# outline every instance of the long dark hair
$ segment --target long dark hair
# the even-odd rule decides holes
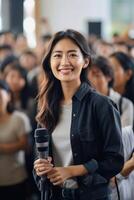
[[[17,71],[24,80],[25,81],[25,85],[24,86],[20,92],[20,98],[21,108],[23,109],[27,109],[28,103],[28,101],[30,97],[29,91],[29,87],[27,79],[27,74],[26,70],[17,62],[15,62],[6,66],[3,72],[4,79],[6,79],[6,77],[11,70],[13,70]]]
[[[128,98],[134,103],[134,91],[133,93],[134,87],[133,89],[134,85],[134,62],[132,58],[128,55],[122,52],[116,52],[110,55],[111,58],[115,58],[118,61],[125,72],[128,70],[131,70],[132,73],[129,80],[127,82],[125,88],[125,93],[122,95]]]
[[[125,53],[121,52],[115,52],[111,54],[110,57],[114,58],[119,62],[121,66],[124,70],[124,71],[129,70],[129,69],[133,71],[134,74],[134,65],[133,61],[131,57]]]
[[[59,80],[55,78],[51,70],[50,63],[50,59],[52,51],[56,44],[61,40],[65,38],[68,38],[72,40],[80,49],[84,57],[85,58],[89,58],[91,64],[91,53],[87,42],[83,35],[78,32],[74,30],[68,29],[69,30],[57,32],[52,38],[51,40],[43,61],[43,70],[45,74],[45,79],[41,85],[40,92],[38,96],[38,107],[39,111],[37,114],[36,118],[39,124],[40,124],[46,127],[50,132],[53,131],[58,122],[60,114],[60,102],[63,96],[61,85]],[[81,82],[86,81],[87,81],[87,69],[85,68],[84,70],[83,68],[80,76]]]

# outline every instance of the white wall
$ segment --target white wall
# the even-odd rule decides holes
[[[107,37],[107,34],[109,30],[110,24],[110,4],[111,0],[41,0],[41,15],[48,18],[53,31],[54,32],[65,29],[70,28],[72,28],[87,34],[88,30],[87,22],[91,20],[92,21],[96,21],[98,20],[103,22],[102,30],[104,38],[105,37]]]

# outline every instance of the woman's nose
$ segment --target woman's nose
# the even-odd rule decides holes
[[[61,65],[65,65],[69,64],[69,60],[68,55],[63,55],[61,61]]]

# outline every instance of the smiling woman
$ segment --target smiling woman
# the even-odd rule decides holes
[[[80,83],[80,75],[82,68],[86,68],[87,67],[89,63],[89,59],[85,59],[79,47],[71,40],[67,38],[66,38],[64,39],[63,39],[56,44],[52,52],[51,58],[50,61],[51,68],[54,75],[57,79],[61,81],[61,84],[66,81],[71,81],[70,86],[71,88],[74,81],[78,82],[79,85]]]
[[[60,31],[53,36],[43,61],[43,69],[48,83],[42,83],[42,87],[40,92],[38,101],[39,107],[37,118],[39,125],[48,129],[50,136],[50,150],[48,159],[37,159],[34,163],[34,173],[37,181],[37,185],[40,185],[41,176],[47,176],[49,183],[49,191],[53,195],[49,195],[51,200],[85,200],[89,199],[94,200],[109,200],[108,187],[109,179],[118,173],[123,166],[123,151],[121,137],[120,117],[115,105],[106,97],[100,95],[94,91],[87,79],[87,70],[91,62],[91,53],[86,39],[78,32],[74,30],[69,30],[65,31]],[[44,184],[44,191],[46,188],[46,181]]]

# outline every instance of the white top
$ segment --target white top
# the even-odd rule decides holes
[[[24,151],[20,150],[20,151],[13,153],[8,154],[2,153],[0,151],[0,186],[7,186],[20,183],[21,182],[27,178],[27,174],[25,166],[24,153]],[[18,140],[18,137],[22,136],[23,134],[27,134],[30,127],[27,126],[28,122],[26,123],[27,116],[25,119],[25,114],[22,113],[18,111],[16,112],[17,111],[13,112],[9,120],[5,122],[0,124],[0,143],[10,143],[14,142]]]
[[[60,121],[56,127],[52,134],[53,154],[53,155],[55,166],[61,166],[65,167],[70,165],[71,163],[72,165],[72,153],[70,141],[70,133],[71,119],[72,109],[72,105],[66,105],[62,106],[61,116]]]
[[[133,200],[134,198],[134,188],[133,190],[134,182],[134,172],[132,171],[129,175],[128,177],[124,177],[120,174],[116,175],[120,194],[120,199],[123,200]],[[128,127],[123,128],[122,135],[123,144],[124,148],[124,156],[126,162],[130,157],[132,152],[132,151],[134,147],[134,134],[132,129],[130,126]],[[118,200],[116,188],[114,188],[116,187],[112,188],[111,200]]]
[[[134,107],[132,102],[128,99],[124,97],[122,97],[122,104],[121,109],[122,107],[121,121],[122,127],[129,126],[133,126],[134,118]],[[116,92],[112,89],[111,88],[109,92],[109,96],[119,107],[119,103],[121,96],[118,92]]]
[[[70,139],[70,134],[72,110],[72,104],[68,105],[63,105],[61,108],[61,113],[60,120],[58,124],[52,134],[52,145],[53,155],[55,166],[66,167],[73,164],[73,159],[71,146]],[[77,187],[77,183],[73,179],[69,179],[64,183],[64,187],[69,188],[75,188]]]

